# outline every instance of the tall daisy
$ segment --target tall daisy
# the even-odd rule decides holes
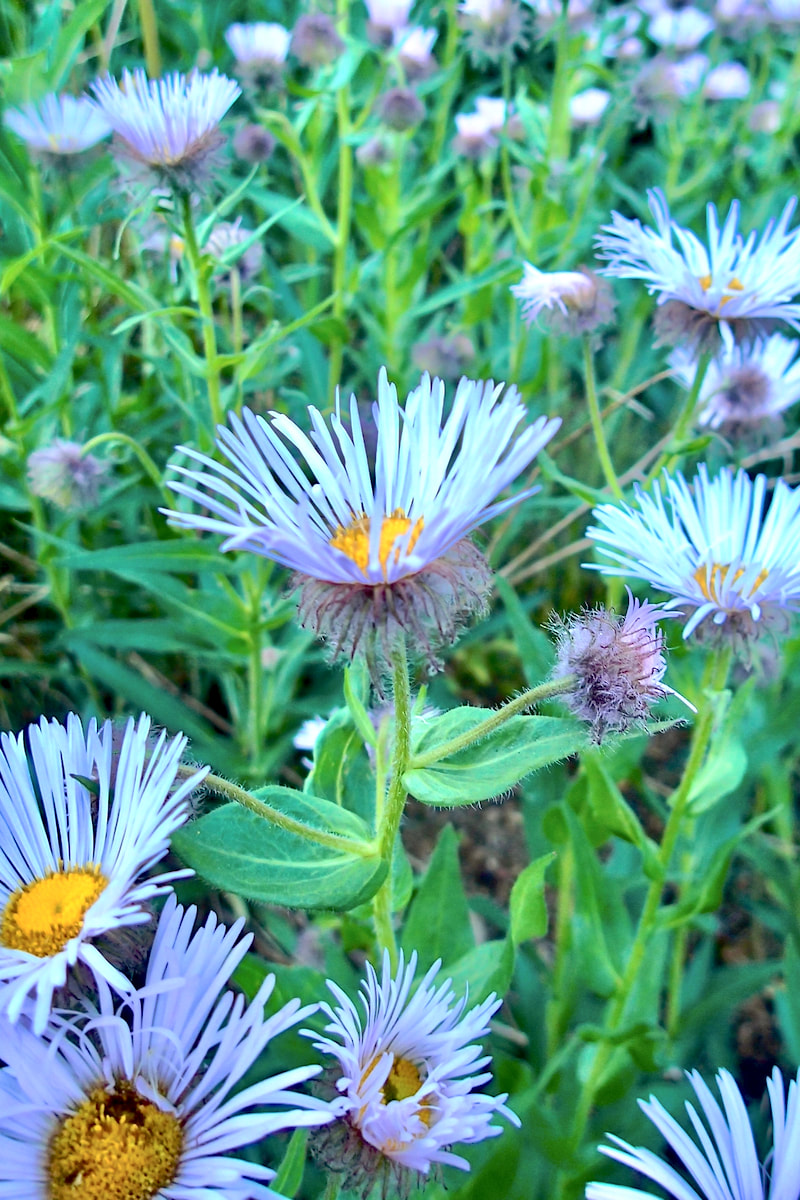
[[[68,971],[80,965],[118,991],[130,991],[132,985],[94,942],[122,927],[149,922],[148,902],[168,891],[167,884],[181,872],[149,877],[150,869],[168,852],[170,836],[188,817],[187,797],[206,775],[203,769],[177,785],[176,776],[186,741],[181,735],[168,742],[165,734],[150,738],[150,719],[143,715],[136,724],[130,719],[121,736],[108,720],[99,729],[93,719],[84,732],[80,719],[71,713],[65,726],[54,720],[30,726],[26,735],[0,735],[0,984],[0,1010],[16,1021],[31,994],[34,998],[34,1027],[38,1033],[45,1025],[55,990],[65,985]]]
[[[411,1173],[426,1176],[437,1163],[469,1170],[468,1161],[450,1149],[454,1143],[475,1143],[503,1132],[492,1120],[497,1113],[518,1126],[518,1117],[505,1106],[506,1095],[492,1096],[478,1090],[491,1080],[490,1059],[475,1042],[488,1034],[489,1019],[501,1004],[492,993],[483,1003],[465,1012],[466,998],[456,1001],[450,980],[436,984],[440,963],[433,965],[412,993],[416,969],[415,952],[406,966],[401,955],[396,975],[392,976],[388,953],[384,953],[381,980],[369,964],[360,997],[361,1010],[335,983],[327,982],[338,1004],[320,1006],[329,1019],[323,1037],[304,1029],[319,1051],[337,1058],[332,1077],[344,1101],[341,1121],[322,1134],[320,1156],[327,1166],[346,1173],[345,1187],[371,1187],[376,1180],[401,1185],[414,1181]]]
[[[229,1153],[282,1129],[321,1124],[333,1118],[335,1107],[292,1090],[319,1072],[319,1066],[305,1066],[238,1087],[271,1040],[311,1013],[294,999],[269,1018],[263,1011],[275,983],[269,975],[251,1003],[224,988],[252,939],[240,937],[243,920],[227,931],[213,915],[192,935],[195,909],[184,910],[170,897],[161,917],[149,961],[145,986],[117,1004],[102,983],[97,1007],[81,1017],[53,1015],[38,1039],[22,1021],[13,1027],[1,1021],[4,1069],[0,1071],[0,1194],[35,1200],[244,1200],[278,1200],[268,1185],[274,1171]]]
[[[599,525],[587,529],[587,536],[596,542],[600,553],[611,562],[586,565],[605,574],[634,576],[673,596],[664,608],[691,612],[683,633],[685,639],[707,618],[726,635],[751,638],[780,621],[782,614],[800,609],[800,488],[792,489],[778,479],[765,513],[768,481],[762,474],[751,480],[742,469],[736,475],[727,467],[711,480],[703,463],[691,485],[680,474],[663,476],[666,496],[657,488],[650,494],[636,486],[636,506],[605,504],[593,510]]]
[[[610,1134],[614,1146],[600,1146],[600,1152],[645,1176],[676,1200],[797,1200],[800,1174],[800,1111],[799,1078],[790,1081],[787,1101],[782,1074],[776,1067],[767,1083],[772,1119],[772,1149],[763,1161],[759,1161],[749,1117],[741,1094],[731,1074],[723,1068],[716,1077],[722,1108],[697,1071],[687,1074],[701,1107],[702,1117],[689,1101],[685,1106],[697,1140],[690,1136],[653,1096],[638,1105],[661,1133],[681,1168],[681,1172],[648,1149],[634,1146]],[[654,1196],[652,1191],[592,1181],[586,1188],[586,1200],[637,1200]]]
[[[77,154],[93,146],[111,133],[111,126],[96,105],[86,96],[59,95],[52,93],[45,96],[37,103],[30,103],[17,108],[8,108],[3,116],[4,123],[28,144],[32,149],[55,156],[67,156]]]
[[[195,70],[187,76],[175,72],[158,80],[150,80],[142,69],[132,72],[124,70],[120,83],[110,77],[94,81],[92,89],[98,105],[115,134],[115,143],[125,161],[154,174],[158,182],[185,190],[203,182],[212,171],[216,153],[223,141],[218,124],[241,92],[237,83],[215,70],[205,75]]]
[[[791,199],[776,222],[770,219],[760,238],[754,230],[745,238],[737,230],[739,206],[734,200],[721,229],[715,205],[707,205],[707,246],[671,217],[665,196],[656,188],[648,192],[649,205],[657,228],[653,229],[613,212],[612,221],[596,239],[600,257],[609,261],[602,274],[644,280],[650,293],[657,295],[656,329],[661,343],[691,342],[704,350],[717,348],[720,338],[727,345],[769,334],[780,320],[800,330],[800,304],[792,302],[800,290],[800,227],[788,228],[797,201]]]
[[[467,537],[476,527],[537,490],[531,487],[506,500],[496,500],[556,432],[560,420],[541,417],[515,435],[527,413],[514,386],[502,396],[503,384],[461,379],[448,416],[444,418],[445,384],[425,374],[402,407],[382,368],[370,419],[361,413],[354,396],[346,412],[338,400],[329,426],[316,408],[310,407],[311,437],[286,416],[273,412],[268,420],[244,409],[242,420],[231,414],[231,430],[219,426],[217,444],[231,466],[223,465],[191,449],[181,448],[200,469],[177,468],[187,481],[169,485],[205,511],[201,513],[167,512],[176,525],[225,535],[222,550],[245,549],[271,558],[295,572],[294,583],[301,589],[300,618],[339,649],[352,653],[363,646],[368,655],[404,630],[430,659],[437,646],[452,640],[463,619],[483,604],[489,568]]]

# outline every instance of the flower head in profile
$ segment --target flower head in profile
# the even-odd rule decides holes
[[[445,384],[424,374],[402,408],[383,368],[371,414],[361,413],[354,395],[346,410],[339,399],[329,425],[318,410],[310,406],[311,437],[280,412],[266,419],[244,410],[242,419],[231,415],[231,428],[218,427],[218,446],[231,465],[224,466],[193,450],[181,448],[199,467],[178,469],[187,481],[169,485],[204,510],[203,514],[168,512],[175,525],[224,534],[223,550],[244,549],[265,555],[295,572],[295,584],[301,588],[300,618],[332,642],[335,651],[384,648],[403,630],[430,660],[436,646],[451,641],[464,617],[482,605],[489,576],[485,560],[467,538],[474,529],[537,489],[528,489],[506,500],[496,500],[555,433],[560,421],[541,417],[514,437],[527,414],[515,388],[482,381],[460,380],[448,415],[444,417]]]
[[[106,472],[106,465],[91,454],[85,454],[81,444],[57,437],[51,444],[33,452],[27,462],[29,484],[34,495],[50,500],[60,508],[67,510],[83,508],[94,503],[97,498],[99,484]]]
[[[800,290],[800,227],[788,230],[796,201],[789,200],[777,222],[769,221],[760,238],[754,230],[745,239],[737,230],[739,207],[734,201],[721,229],[714,204],[707,205],[708,246],[672,219],[664,196],[656,189],[647,193],[657,228],[643,227],[640,222],[612,213],[612,222],[597,239],[599,255],[610,263],[601,273],[612,276],[645,280],[649,292],[657,294],[659,309],[655,323],[660,343],[688,342],[703,350],[716,349],[721,338],[727,345],[769,334],[780,320],[800,330],[800,304],[791,302]]]
[[[454,146],[458,152],[469,158],[479,159],[498,145],[498,135],[504,130],[510,137],[515,131],[515,118],[511,109],[502,98],[479,96],[475,102],[475,111],[468,113],[459,113],[455,115],[456,134]]]
[[[105,985],[83,1016],[54,1014],[38,1038],[23,1021],[12,1027],[0,1019],[5,1069],[0,1072],[0,1193],[35,1200],[222,1200],[276,1200],[268,1184],[274,1173],[267,1167],[230,1155],[231,1151],[260,1140],[278,1130],[328,1122],[335,1113],[331,1106],[292,1090],[319,1072],[316,1066],[301,1067],[239,1087],[269,1042],[312,1012],[294,999],[269,1018],[263,1012],[275,981],[269,975],[251,1003],[224,988],[252,939],[239,937],[243,921],[227,930],[212,916],[193,934],[194,909],[184,910],[170,897],[161,916],[149,960],[145,986],[116,1004]]]
[[[407,27],[409,23],[409,16],[414,0],[365,0],[365,4],[368,14],[368,31],[371,37],[376,43],[388,46],[392,44],[395,32]]]
[[[590,724],[595,742],[600,743],[607,731],[623,731],[646,720],[654,703],[672,694],[692,708],[688,701],[663,682],[667,664],[664,652],[664,634],[658,623],[661,618],[677,615],[665,612],[662,606],[639,601],[628,591],[628,609],[623,617],[600,608],[590,609],[555,623],[558,646],[554,678],[574,677],[573,687],[560,697],[576,715]]]
[[[506,1095],[492,1096],[479,1089],[490,1081],[489,1059],[476,1042],[487,1035],[489,1020],[501,1003],[494,995],[466,1012],[466,998],[456,1001],[450,980],[436,984],[440,963],[434,964],[412,992],[416,968],[416,953],[404,964],[402,953],[394,978],[386,951],[380,980],[369,964],[359,1000],[361,1009],[334,982],[327,983],[338,1004],[320,1006],[329,1019],[322,1037],[307,1029],[302,1032],[313,1039],[316,1049],[337,1059],[332,1075],[337,1091],[344,1099],[341,1121],[321,1135],[320,1157],[330,1169],[346,1172],[345,1187],[362,1187],[365,1195],[379,1179],[385,1193],[390,1182],[403,1186],[412,1171],[425,1177],[438,1163],[469,1170],[469,1163],[450,1148],[456,1143],[475,1143],[500,1134],[503,1128],[492,1123],[495,1113],[518,1125],[518,1118],[505,1106]]]
[[[237,269],[243,282],[250,280],[262,269],[264,253],[260,240],[251,240],[254,231],[241,225],[241,218],[237,218],[234,222],[219,222],[213,228],[204,246],[204,251],[212,256],[224,270],[227,278],[232,267]]]
[[[525,48],[529,38],[530,14],[515,0],[460,0],[459,13],[466,32],[469,49],[474,61],[478,63],[484,60],[497,61],[505,57],[511,59],[516,52]]]
[[[393,30],[393,44],[397,51],[399,60],[409,82],[425,78],[435,71],[437,65],[432,53],[433,47],[438,35],[437,29],[432,27],[412,26]]]
[[[186,191],[204,182],[211,173],[215,156],[224,139],[218,127],[222,118],[240,94],[239,85],[216,70],[206,75],[194,70],[189,76],[173,73],[158,80],[150,80],[142,69],[132,72],[125,70],[120,83],[110,77],[96,81],[92,87],[98,106],[115,133],[115,142],[126,162],[155,175],[159,183]]]
[[[36,151],[55,156],[69,156],[83,152],[96,144],[111,133],[111,126],[96,105],[86,96],[59,95],[51,93],[45,96],[37,103],[26,104],[19,108],[8,108],[4,114],[4,123]]]
[[[725,437],[738,441],[757,438],[761,434],[764,441],[779,430],[780,416],[800,398],[800,362],[797,358],[799,346],[796,340],[775,334],[767,339],[754,342],[751,346],[724,347],[710,363],[700,389],[697,421],[700,426],[717,430]],[[677,348],[669,359],[677,377],[687,390],[691,388],[697,369],[696,356]]]
[[[236,60],[238,70],[243,78],[256,85],[267,85],[279,77],[289,51],[292,35],[288,29],[279,23],[259,21],[252,23],[234,23],[225,30],[225,39]]]
[[[65,726],[55,720],[28,727],[27,736],[0,735],[0,984],[0,1009],[16,1020],[33,993],[35,1030],[43,1029],[55,992],[78,964],[120,992],[132,986],[94,942],[121,927],[149,922],[148,902],[164,894],[175,873],[148,877],[149,869],[168,853],[170,836],[188,817],[187,797],[205,776],[202,770],[176,786],[176,776],[186,742],[185,737],[151,739],[149,717],[129,721],[121,741],[110,720],[98,728],[93,719],[84,731],[78,716],[70,715]]]
[[[710,480],[704,464],[690,486],[681,474],[663,476],[666,496],[657,488],[651,495],[636,486],[636,506],[605,504],[593,510],[600,524],[586,531],[610,563],[588,564],[608,575],[632,575],[673,596],[664,608],[679,608],[690,614],[683,633],[684,639],[708,619],[723,637],[756,638],[764,629],[785,622],[785,614],[800,609],[800,488],[792,489],[781,480],[776,482],[768,509],[764,512],[768,481],[762,474],[751,480],[742,469],[736,475],[727,467]]]
[[[528,325],[532,325],[546,309],[548,313],[548,324],[555,332],[574,334],[594,331],[612,319],[615,303],[608,284],[589,270],[544,272],[526,261],[523,265],[523,279],[509,289],[519,301],[523,318]]]
[[[716,1082],[722,1102],[721,1106],[697,1070],[687,1074],[700,1105],[702,1116],[690,1101],[685,1106],[696,1137],[691,1137],[654,1096],[638,1105],[664,1138],[681,1170],[646,1148],[636,1147],[610,1134],[614,1146],[600,1146],[600,1152],[639,1173],[677,1200],[797,1200],[800,1165],[800,1077],[789,1082],[787,1099],[782,1073],[776,1067],[767,1083],[771,1110],[772,1148],[760,1161],[745,1103],[732,1075],[724,1068],[717,1073]],[[653,1196],[652,1191],[594,1181],[587,1186],[585,1200],[645,1200]]]

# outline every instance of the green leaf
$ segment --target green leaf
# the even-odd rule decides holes
[[[296,1128],[291,1137],[286,1152],[274,1179],[271,1183],[271,1187],[278,1195],[286,1197],[290,1200],[295,1197],[301,1185],[305,1166],[309,1129]]]
[[[482,943],[469,952],[447,969],[446,974],[451,980],[456,995],[468,993],[470,1005],[482,1003],[492,992],[499,996],[504,996],[510,985],[514,968],[515,956],[514,945],[509,937]]]
[[[553,667],[555,651],[553,642],[542,629],[535,626],[530,619],[513,587],[501,575],[497,575],[494,582],[505,608],[520,658],[527,683],[531,688],[548,677]]]
[[[376,784],[375,775],[366,753],[360,733],[355,728],[348,709],[342,708],[333,714],[316,740],[313,757],[313,768],[306,780],[303,790],[357,814],[370,828],[374,826]]]
[[[694,779],[689,796],[689,810],[693,816],[699,815],[736,790],[744,777],[749,760],[737,725],[743,702],[741,690],[733,702],[731,691],[725,691],[712,698],[717,710],[715,717],[719,727],[706,760]]]
[[[556,856],[554,851],[541,856],[529,864],[520,874],[513,885],[510,898],[511,936],[512,942],[516,946],[530,938],[542,937],[546,934],[548,922],[544,891],[544,878],[547,869]]]
[[[635,845],[642,853],[648,865],[648,874],[656,866],[658,847],[645,833],[638,819],[607,770],[603,760],[596,751],[585,753],[582,763],[588,782],[588,803],[593,818],[603,830]]]
[[[411,905],[402,935],[401,944],[407,955],[416,949],[420,971],[426,971],[439,957],[446,966],[474,948],[474,938],[472,933],[466,896],[464,892],[458,855],[458,838],[452,826],[447,825],[442,830],[428,868]]]
[[[175,833],[172,844],[179,856],[212,886],[257,901],[298,908],[347,910],[369,899],[384,880],[388,868],[377,851],[365,853],[371,840],[366,825],[354,815],[319,798],[306,796],[291,789],[271,786],[253,794],[296,824],[298,831],[283,828],[239,804],[226,804]],[[311,840],[307,833],[327,836],[329,845]]]
[[[435,806],[450,807],[468,804],[494,797],[513,787],[525,776],[582,750],[589,742],[586,726],[571,718],[536,716],[519,716],[510,719],[494,733],[475,744],[427,767],[411,768],[403,778],[408,792],[419,801]],[[480,725],[489,714],[473,707],[462,707],[451,710],[432,720],[417,724],[412,731],[413,754],[422,756]]]

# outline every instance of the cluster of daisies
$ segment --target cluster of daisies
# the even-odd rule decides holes
[[[269,1200],[272,1169],[231,1153],[285,1128],[314,1127],[320,1161],[362,1186],[383,1177],[387,1185],[441,1163],[469,1169],[450,1147],[498,1135],[495,1113],[519,1123],[504,1101],[481,1090],[491,1077],[478,1044],[500,1002],[493,995],[470,1010],[448,982],[437,983],[438,964],[417,982],[415,954],[393,972],[386,956],[379,976],[368,966],[359,1005],[331,982],[335,1005],[269,1004],[275,977],[268,974],[251,1002],[228,986],[251,941],[240,920],[228,930],[212,914],[198,927],[196,910],[180,906],[170,885],[191,871],[152,872],[168,852],[170,836],[189,818],[189,796],[201,785],[207,771],[181,765],[186,739],[155,736],[145,715],[122,728],[69,716],[65,724],[43,720],[18,736],[0,735],[0,1059],[0,1194],[34,1200]],[[319,1011],[328,1022],[301,1031],[334,1063],[326,1087],[312,1096],[297,1089],[320,1073],[321,1065],[308,1065],[269,1075],[259,1063],[271,1040]]]

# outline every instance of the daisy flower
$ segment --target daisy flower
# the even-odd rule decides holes
[[[335,1108],[292,1090],[319,1072],[318,1066],[305,1066],[238,1087],[269,1042],[312,1012],[294,999],[269,1018],[263,1012],[275,982],[269,975],[251,1003],[223,988],[248,948],[252,937],[239,938],[243,921],[226,930],[213,915],[192,935],[195,909],[183,910],[170,896],[160,920],[149,961],[145,986],[115,1004],[107,987],[100,985],[98,1004],[82,1016],[54,1014],[38,1039],[22,1021],[13,1027],[0,1020],[5,1069],[0,1070],[0,1194],[35,1200],[228,1200],[280,1200],[268,1185],[274,1171],[228,1153],[283,1129],[331,1121]]]
[[[600,1146],[600,1152],[645,1176],[676,1200],[796,1200],[800,1170],[800,1108],[797,1078],[789,1082],[787,1103],[782,1074],[776,1067],[767,1085],[771,1109],[773,1147],[763,1162],[759,1161],[749,1117],[740,1092],[731,1074],[723,1068],[716,1077],[722,1108],[697,1071],[687,1073],[704,1115],[700,1116],[691,1102],[685,1106],[697,1140],[691,1137],[653,1096],[638,1105],[660,1132],[684,1171],[680,1172],[649,1149],[635,1147],[610,1134],[614,1146]],[[652,1191],[592,1181],[586,1188],[586,1200],[636,1200],[653,1197]]]
[[[520,302],[523,320],[529,325],[533,324],[545,309],[552,315],[548,322],[555,332],[576,334],[593,331],[612,319],[615,303],[608,284],[587,270],[543,272],[528,262],[524,262],[522,281],[509,288]]]
[[[673,596],[664,608],[692,610],[682,635],[686,638],[707,618],[730,634],[753,637],[780,619],[781,614],[800,609],[800,488],[792,489],[778,479],[767,512],[763,513],[768,481],[762,474],[751,480],[742,469],[736,475],[727,467],[711,480],[703,463],[691,486],[680,473],[664,476],[667,500],[658,488],[651,495],[635,486],[637,506],[605,504],[593,510],[601,525],[588,528],[587,534],[612,563],[588,566],[610,575],[630,574]]]
[[[168,743],[165,734],[150,738],[150,719],[143,715],[136,724],[129,720],[122,736],[109,720],[99,728],[93,719],[84,732],[79,718],[71,713],[65,726],[54,720],[30,726],[26,735],[0,735],[0,984],[0,1009],[15,1021],[34,992],[34,1027],[38,1033],[44,1027],[55,990],[65,984],[68,970],[80,964],[119,991],[130,991],[131,984],[93,942],[100,936],[151,920],[146,904],[167,891],[166,883],[189,872],[176,872],[148,878],[149,869],[168,852],[170,836],[188,817],[187,798],[207,772],[201,770],[176,787],[176,776],[187,739],[180,735]]]
[[[708,247],[671,218],[665,197],[658,189],[647,192],[656,230],[613,212],[612,223],[596,238],[600,257],[609,261],[602,274],[645,280],[649,292],[658,296],[657,334],[661,343],[691,342],[703,349],[715,348],[721,338],[727,345],[771,333],[777,321],[784,321],[800,331],[800,304],[790,302],[800,290],[800,228],[787,229],[797,202],[789,200],[777,222],[769,221],[760,239],[754,230],[745,240],[737,230],[739,206],[734,200],[721,230],[715,205],[707,205]]]
[[[800,363],[797,359],[798,341],[775,334],[768,339],[755,342],[751,347],[735,346],[723,349],[710,363],[700,389],[697,420],[699,425],[722,431],[723,435],[736,437],[769,425],[800,398]],[[689,390],[693,383],[697,366],[696,356],[683,349],[675,349],[669,361],[679,381]]]
[[[218,427],[218,446],[231,465],[225,466],[191,449],[180,447],[200,468],[178,468],[188,482],[172,482],[171,488],[205,510],[201,513],[167,512],[175,525],[224,535],[223,550],[244,549],[267,556],[295,572],[295,582],[302,590],[300,613],[319,633],[338,639],[336,648],[356,649],[362,635],[378,628],[388,635],[399,626],[427,646],[434,632],[444,641],[453,639],[456,620],[472,609],[475,590],[483,594],[487,565],[467,537],[475,528],[536,491],[530,488],[502,501],[494,499],[522,472],[558,429],[560,420],[541,417],[514,437],[527,412],[515,388],[464,379],[458,384],[448,417],[444,417],[445,384],[425,374],[402,407],[382,368],[371,416],[361,413],[353,395],[346,413],[338,398],[329,426],[316,408],[309,407],[311,437],[282,413],[272,413],[268,420],[244,409],[242,420],[231,414],[231,428]]]
[[[300,1031],[314,1039],[315,1048],[338,1059],[334,1072],[337,1090],[344,1098],[342,1122],[327,1131],[321,1157],[332,1169],[347,1170],[346,1187],[380,1178],[403,1185],[410,1171],[426,1176],[436,1163],[469,1170],[469,1162],[449,1148],[456,1142],[473,1143],[501,1134],[501,1128],[491,1123],[496,1113],[519,1126],[519,1119],[505,1106],[506,1095],[492,1096],[477,1090],[490,1081],[489,1059],[474,1042],[487,1035],[489,1019],[502,1003],[492,994],[481,1004],[465,1012],[466,997],[456,1002],[450,980],[436,986],[440,962],[431,967],[412,994],[416,965],[416,953],[405,966],[401,953],[396,976],[392,977],[388,952],[384,952],[381,980],[369,964],[359,1000],[363,1011],[332,981],[327,983],[338,1004],[320,1006],[329,1019],[322,1037],[309,1030]]]
[[[291,40],[291,32],[279,23],[259,21],[247,24],[235,23],[228,27],[225,33],[225,39],[239,66],[250,67],[269,66],[278,67],[284,63],[287,57]]]
[[[195,71],[188,76],[174,73],[157,80],[149,80],[144,71],[138,68],[135,72],[123,71],[121,83],[107,76],[91,85],[99,106],[114,132],[125,157],[182,188],[201,181],[210,169],[214,154],[224,140],[217,125],[240,94],[239,85],[216,70],[206,75]]]
[[[88,149],[111,133],[111,126],[95,104],[87,96],[58,95],[51,92],[38,102],[7,109],[4,115],[4,123],[33,149],[54,155],[73,155]]]

